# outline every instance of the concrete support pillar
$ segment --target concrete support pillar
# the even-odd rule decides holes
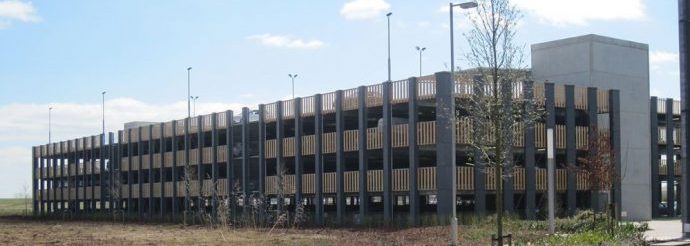
[[[196,117],[197,125],[197,162],[196,160],[197,166],[197,179],[198,183],[197,190],[197,204],[196,209],[198,213],[204,211],[205,203],[203,196],[203,192],[204,188],[203,185],[205,177],[204,173],[205,173],[203,160],[204,152],[203,153],[204,144],[203,117],[200,115]]]
[[[70,199],[64,197],[64,186],[65,188],[64,180],[67,176],[64,171],[65,159],[67,156],[66,151],[67,153],[67,149],[65,147],[65,142],[60,142],[60,147],[61,153],[58,166],[59,172],[58,171],[59,181],[59,189],[60,211],[64,213],[65,207],[65,201],[69,200]]]
[[[336,218],[337,224],[342,224],[345,211],[344,168],[345,170],[344,141],[344,129],[345,127],[343,107],[343,90],[336,90],[335,106],[336,116],[335,115],[336,127],[336,211],[337,209]]]
[[[249,131],[249,109],[245,107],[242,110],[242,137],[242,148],[241,179],[241,197],[248,198],[248,172],[250,163],[249,162]],[[242,212],[243,214],[247,212],[246,206],[247,202],[245,198],[242,205]],[[260,109],[259,115],[259,120],[263,122],[263,113]],[[260,177],[264,166],[260,165]],[[263,158],[263,154],[259,153],[259,158]],[[263,188],[263,184],[260,182],[259,184],[261,188]],[[261,109],[264,106],[260,105]]]
[[[153,157],[154,153],[153,124],[148,126],[149,139],[148,137],[148,155],[144,157],[149,159],[148,174],[148,184],[149,196],[147,200],[148,202],[147,214],[147,218],[149,219],[153,218],[154,208],[154,202],[155,196],[153,186],[154,188],[154,171],[153,164],[154,160]]]
[[[143,127],[138,127],[137,130],[138,131],[137,145],[138,153],[137,151],[138,165],[138,188],[139,186],[137,197],[138,198],[137,215],[140,220],[143,218],[144,199],[143,198],[143,180],[144,182],[143,173],[143,149],[144,149],[142,136],[143,132]]]
[[[165,182],[166,184],[166,162],[171,160],[166,160],[165,156],[166,150],[165,123],[160,123],[159,128],[159,150],[158,152],[160,156],[160,165],[159,169],[160,174],[159,179],[160,186],[159,209],[159,215],[160,219],[164,219],[164,215],[166,214],[167,205],[165,193],[166,194]]]
[[[39,188],[40,174],[35,171],[39,168],[40,151],[40,147],[33,147],[32,150],[32,194],[31,192],[32,200],[32,208],[33,216],[38,216],[39,208],[39,199],[40,201]]]
[[[135,170],[132,169],[132,164],[134,159],[133,156],[133,150],[132,143],[134,142],[132,139],[132,128],[127,129],[127,151],[128,155],[127,182],[126,189],[128,189],[127,204],[126,202],[127,207],[127,211],[130,216],[134,213],[133,209],[134,205],[132,199],[134,195],[132,192],[133,180],[133,175],[132,175]],[[77,162],[78,164],[78,159]]]
[[[382,131],[383,141],[383,186],[383,200],[384,222],[389,223],[393,218],[392,183],[392,150],[392,110],[391,95],[392,83],[388,81],[382,84],[382,98],[383,102],[382,109],[383,127]]]
[[[113,132],[108,132],[108,168],[109,180],[106,186],[108,190],[105,194],[108,194],[108,208],[109,212],[113,212],[115,208],[115,203],[113,192],[114,194],[113,188],[113,184],[118,181],[120,177],[117,166],[118,166],[117,161],[120,152],[116,150],[115,141]],[[121,141],[120,137],[117,141]]]
[[[187,222],[188,224],[187,217],[191,216],[190,212],[191,203],[192,201],[190,195],[190,187],[187,187],[187,181],[191,182],[191,177],[188,172],[188,169],[191,173],[190,156],[191,141],[190,134],[190,128],[191,118],[187,117],[184,123],[184,167],[183,180],[184,178],[183,184],[185,187],[184,195],[185,193],[184,205],[184,209],[183,216],[185,225]]]
[[[45,181],[44,173],[45,161],[46,163],[44,152],[43,150],[47,149],[47,145],[43,145],[42,147],[41,145],[41,150],[38,169],[39,173],[39,180],[38,178],[39,186],[39,191],[38,195],[39,199],[39,214],[41,215],[45,215],[45,199],[44,195],[45,185],[44,179]]]
[[[597,88],[593,87],[588,87],[587,90],[588,109],[587,107],[589,123],[588,136],[593,136],[599,133],[598,128],[598,113]],[[595,189],[590,191],[590,205],[592,209],[596,212],[601,212],[601,209],[599,205],[599,189]],[[595,150],[590,149],[588,152],[589,158],[594,158],[597,154]],[[593,144],[590,140],[590,145]]]
[[[53,178],[52,176],[50,180],[51,182],[51,190],[52,194],[51,205],[52,203],[51,213],[58,211],[58,201],[59,201],[57,192],[59,191],[58,182],[59,178],[57,170],[59,158],[58,149],[59,143],[53,143],[53,155],[51,168],[53,172]]]
[[[315,208],[315,223],[318,225],[323,225],[324,222],[323,217],[324,210],[323,203],[323,196],[322,192],[323,186],[323,166],[322,143],[323,124],[322,105],[322,95],[317,93],[314,97],[314,101],[315,133],[315,140],[314,144],[315,148],[314,156],[315,160],[315,203],[314,201]]]
[[[665,148],[667,168],[667,202],[669,210],[669,216],[676,216],[676,209],[674,209],[674,204],[676,203],[675,192],[675,176],[674,143],[673,138],[674,134],[673,111],[673,99],[668,98],[665,102],[666,106],[666,116],[665,114],[666,122],[666,148]]]
[[[90,139],[91,144],[90,145],[91,149],[89,150],[90,158],[90,164],[89,162],[90,168],[90,173],[88,174],[90,179],[90,183],[89,185],[91,189],[91,195],[90,210],[91,214],[96,212],[97,201],[95,193],[95,188],[96,181],[94,173],[95,173],[96,161],[96,157],[97,157],[95,152],[96,150],[95,145],[96,147],[96,136],[91,136]]]
[[[536,154],[535,137],[534,120],[528,120],[525,125],[524,136],[525,171],[525,215],[528,220],[532,220],[536,219]],[[533,81],[523,81],[523,93],[525,100],[525,113],[529,115],[534,113],[534,108],[536,103],[534,99],[534,85]]]
[[[171,134],[172,158],[171,163],[172,169],[171,167],[172,183],[172,209],[171,215],[172,221],[176,221],[177,215],[178,210],[179,210],[177,197],[178,189],[178,177],[178,173],[177,166],[178,168],[177,161],[178,144],[177,139],[177,121],[173,120],[171,123]]]
[[[359,162],[358,170],[360,179],[359,180],[359,190],[358,194],[359,206],[359,223],[362,223],[367,215],[367,213],[369,202],[368,187],[367,183],[368,165],[367,130],[368,126],[367,101],[367,86],[360,86],[358,89],[358,164]]]
[[[107,155],[107,151],[108,149],[106,143],[106,136],[103,132],[99,137],[100,144],[99,157],[99,179],[98,181],[100,189],[99,204],[98,208],[101,212],[105,210],[105,198],[107,194],[106,191],[105,175],[107,174],[106,169],[105,163]]]
[[[234,115],[232,110],[225,111],[226,129],[226,144],[225,148],[226,156],[226,172],[227,192],[226,196],[230,202],[229,206],[230,210],[230,216],[233,220],[236,218],[235,189],[235,183],[234,160],[234,134],[233,130],[234,120]]]
[[[218,165],[218,158],[217,154],[218,150],[218,139],[217,118],[217,114],[213,113],[211,116],[211,125],[212,129],[211,134],[211,143],[212,147],[211,149],[212,183],[213,187],[211,187],[212,196],[212,200],[211,204],[212,208],[212,220],[216,221],[218,217],[218,209],[217,211],[218,203],[218,194],[217,194],[219,187],[223,184],[218,184],[218,174],[219,170]]]
[[[436,166],[437,194],[437,211],[438,221],[443,224],[449,223],[451,219],[456,218],[456,211],[455,207],[457,190],[456,185],[456,158],[455,153],[456,149],[455,120],[456,115],[455,110],[454,83],[449,72],[439,72],[435,74],[436,82],[436,157],[437,161]]]
[[[302,102],[301,98],[295,98],[294,101],[294,140],[295,138],[294,147],[294,153],[295,183],[295,205],[297,206],[303,203],[303,194],[302,179],[304,162],[302,154],[302,138],[303,134],[302,113]]]
[[[661,201],[661,186],[659,174],[659,149],[658,118],[658,107],[657,103],[658,101],[657,97],[651,97],[650,102],[650,137],[651,141],[650,145],[651,167],[651,171],[652,197],[651,201],[652,205],[652,218],[657,218],[660,216],[658,207]]]
[[[575,214],[576,208],[577,176],[575,167],[577,166],[576,137],[575,110],[575,89],[573,85],[565,85],[566,103],[566,143],[567,187],[567,214],[571,216]]]
[[[266,164],[265,151],[266,131],[265,114],[266,114],[265,105],[259,105],[258,136],[258,141],[259,173],[259,192],[264,195],[265,189]],[[246,133],[249,134],[249,132]],[[249,142],[246,143],[249,144]]]
[[[276,142],[276,156],[276,176],[278,177],[278,181],[280,191],[278,195],[278,204],[277,202],[278,211],[283,211],[284,204],[285,200],[284,193],[285,195],[285,185],[284,181],[285,177],[280,173],[285,174],[285,163],[283,149],[284,128],[283,115],[283,104],[281,100],[276,103]]]
[[[417,133],[418,126],[417,128],[419,110],[417,96],[417,78],[412,77],[407,80],[408,94],[408,141],[409,171],[408,175],[409,185],[409,219],[410,224],[415,226],[419,224],[419,217],[420,207],[419,200],[418,181],[417,176],[419,164],[419,151]]]
[[[618,90],[609,90],[609,108],[610,112],[609,123],[611,134],[610,133],[611,141],[611,146],[614,152],[614,163],[616,172],[615,173],[616,177],[622,177],[621,166],[622,162],[621,153],[621,128],[620,105],[620,94]],[[621,219],[621,182],[615,182],[614,187],[613,196],[615,203],[616,218],[619,220]]]

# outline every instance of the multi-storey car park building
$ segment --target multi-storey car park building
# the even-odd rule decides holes
[[[409,216],[417,220],[421,214],[437,212],[443,218],[454,209],[482,214],[494,209],[495,188],[491,167],[483,167],[470,146],[472,123],[466,115],[455,116],[447,111],[456,99],[461,100],[471,95],[473,82],[462,75],[454,81],[447,71],[428,76],[355,88],[261,105],[255,110],[230,111],[161,123],[133,123],[114,134],[87,137],[33,147],[34,189],[34,210],[38,215],[58,212],[85,213],[117,208],[143,218],[180,218],[186,206],[215,213],[218,199],[233,197],[265,196],[277,205],[278,196],[284,193],[286,206],[292,210],[296,203],[302,203],[316,222],[334,221],[347,223],[371,216],[380,216],[387,220]],[[515,172],[504,179],[505,210],[523,214],[527,218],[534,218],[545,201],[546,183],[546,128],[554,128],[556,155],[556,186],[561,209],[571,214],[577,209],[594,207],[597,199],[589,189],[587,177],[567,167],[578,164],[578,158],[589,156],[588,137],[595,131],[608,133],[613,147],[616,167],[623,180],[613,189],[620,217],[631,219],[649,219],[658,204],[656,184],[663,172],[650,156],[657,141],[650,136],[657,132],[649,102],[639,98],[649,98],[647,45],[592,35],[532,45],[532,76],[537,82],[523,81],[515,82],[514,99],[533,98],[536,105],[545,110],[542,119],[532,124],[518,125],[513,143]],[[185,173],[192,176],[188,193],[184,181]],[[194,203],[185,203],[186,197]]]
[[[103,143],[103,135],[50,144],[35,148],[36,175],[39,181],[37,211],[52,213],[66,207],[75,213],[101,210],[112,204],[139,216],[178,216],[184,208],[186,195],[196,202],[193,207],[214,211],[213,199],[258,193],[271,197],[278,196],[278,173],[283,172],[287,205],[302,202],[320,223],[326,214],[339,221],[381,212],[387,219],[402,212],[413,215],[442,209],[435,202],[443,196],[438,190],[456,189],[459,209],[473,208],[478,214],[494,204],[490,198],[495,190],[491,166],[484,171],[467,164],[475,153],[469,148],[471,123],[466,115],[460,115],[454,127],[447,127],[454,114],[436,114],[455,97],[464,98],[470,96],[472,82],[451,81],[449,72],[442,72],[435,75],[362,87],[267,104],[258,106],[257,119],[253,119],[246,107],[238,118],[230,111],[186,119],[127,128],[118,132],[119,143]],[[546,117],[532,125],[521,125],[514,141],[516,172],[506,182],[507,211],[524,210],[532,218],[546,186],[545,153],[547,128],[555,129],[556,160],[563,167],[557,170],[557,188],[568,210],[588,207],[589,188],[585,177],[567,169],[565,164],[587,154],[587,136],[591,126],[599,126],[610,132],[615,144],[617,120],[618,91],[538,82],[531,86],[517,86],[514,97],[533,96],[537,105],[545,107]],[[184,186],[185,162],[195,169],[188,195]],[[456,162],[451,164],[449,155],[439,155],[442,148],[455,152]],[[113,188],[119,193],[120,202],[111,201]],[[610,115],[609,122],[599,122],[600,115]],[[286,170],[279,170],[282,161]]]
[[[663,215],[674,216],[680,212],[680,208],[678,205],[680,201],[679,194],[681,170],[680,147],[681,140],[680,107],[680,101],[675,101],[672,99],[664,99],[653,97],[650,100],[651,145],[652,161],[651,165],[652,189],[652,217],[659,217]]]

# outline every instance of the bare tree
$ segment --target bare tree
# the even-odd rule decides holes
[[[512,94],[519,88],[518,82],[529,78],[524,65],[523,45],[517,45],[515,39],[516,31],[518,22],[522,16],[518,10],[507,0],[479,0],[477,10],[469,15],[473,28],[465,36],[469,44],[470,49],[466,56],[469,65],[477,68],[456,79],[472,81],[472,96],[459,105],[458,117],[469,117],[472,123],[473,146],[480,154],[483,165],[494,168],[496,193],[497,231],[499,245],[503,244],[503,179],[513,175],[513,155],[512,151],[514,135],[519,133],[515,129],[519,127],[521,123],[532,121],[539,117],[538,110],[526,112],[524,108],[533,109],[534,103],[531,98]]]

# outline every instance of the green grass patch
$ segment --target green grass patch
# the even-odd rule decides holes
[[[28,216],[32,214],[32,208],[31,199],[15,198],[0,198],[0,216]]]

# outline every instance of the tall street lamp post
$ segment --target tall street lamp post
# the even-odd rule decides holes
[[[450,73],[452,81],[455,81],[455,76],[454,71],[455,67],[454,62],[454,30],[453,11],[453,7],[458,6],[463,9],[470,9],[478,6],[477,2],[471,1],[469,2],[465,2],[458,4],[449,3],[450,27],[450,49],[451,69]],[[451,219],[451,227],[452,231],[451,233],[452,241],[452,245],[458,245],[457,224],[457,215],[455,209],[453,209]],[[453,199],[452,207],[455,207],[455,199]],[[454,121],[455,117],[449,117]],[[457,187],[454,183],[452,187]],[[499,232],[499,237],[501,236]]]
[[[190,80],[190,75],[192,67],[188,67],[187,69],[188,79],[188,98],[187,96],[188,104],[188,118],[191,118],[191,105],[190,99],[191,101],[191,91],[190,93],[191,89]]]
[[[422,54],[426,49],[426,47],[422,47],[416,46],[416,49],[419,53],[419,75],[421,78],[422,74]]]
[[[49,135],[49,140],[48,142],[50,145],[51,141],[51,137],[52,131],[51,127],[52,123],[52,111],[53,107],[49,107],[49,117],[48,121],[49,125],[48,127],[49,129],[49,133],[48,131]]]
[[[295,84],[294,82],[296,77],[297,79],[298,74],[288,74],[291,79],[292,83],[292,97],[294,100],[295,96]]]
[[[387,34],[388,48],[388,80],[390,83],[391,79],[391,60],[390,56],[391,52],[390,45],[390,17],[392,14],[392,12],[390,12],[386,14],[387,20],[387,30],[388,36]]]
[[[105,136],[105,97],[106,91],[104,91],[100,94],[102,94],[102,132],[104,138]]]

